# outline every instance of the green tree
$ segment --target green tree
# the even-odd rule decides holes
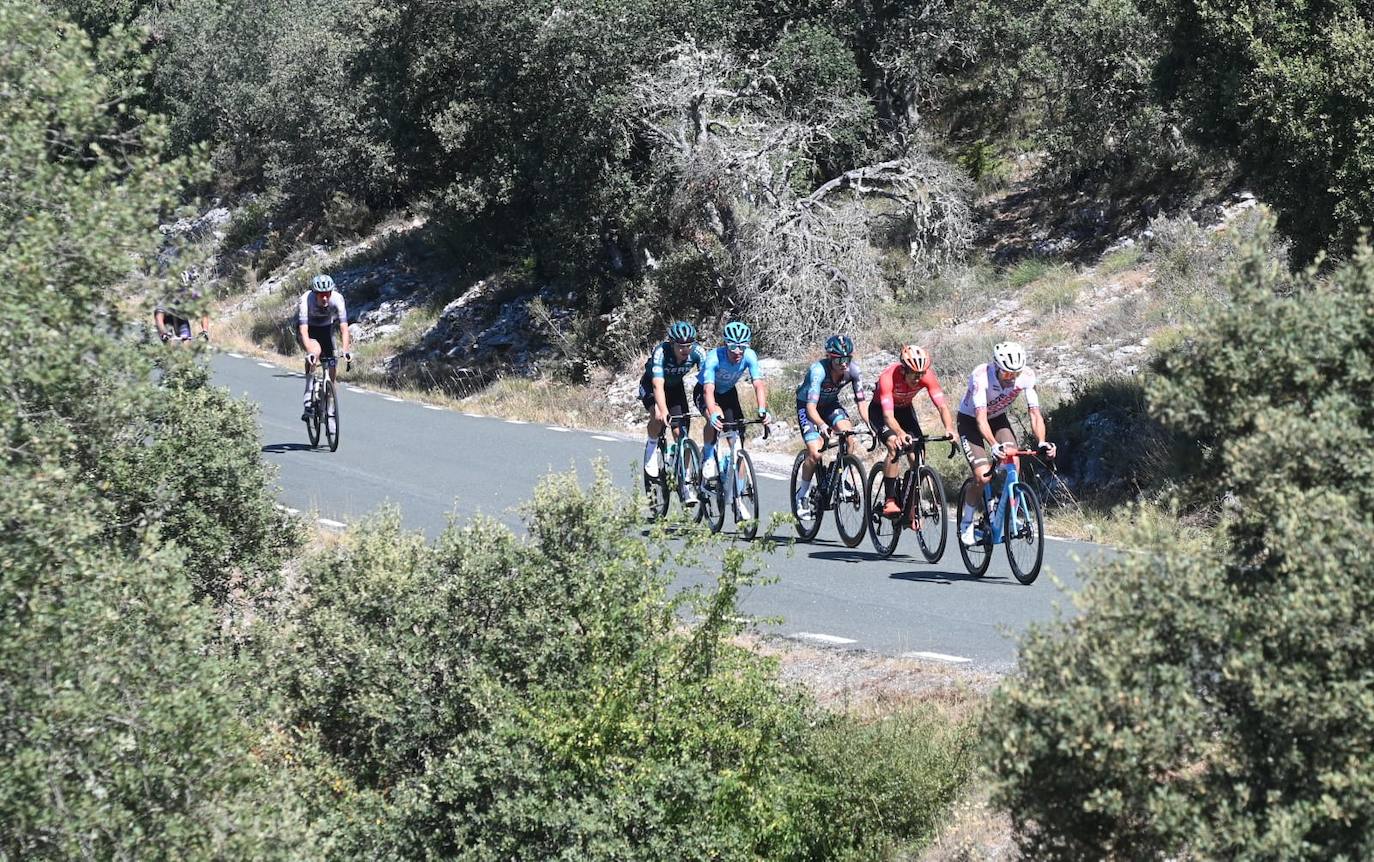
[[[1237,502],[1211,554],[1184,554],[1162,535],[1150,552],[1121,559],[1092,576],[1081,597],[1082,615],[1035,632],[1023,644],[1020,673],[999,695],[988,725],[999,729],[987,751],[999,777],[998,798],[1017,818],[1024,847],[1035,858],[1174,857],[1272,859],[1366,858],[1374,849],[1374,758],[1367,742],[1374,734],[1374,631],[1371,472],[1365,453],[1374,423],[1374,252],[1364,245],[1324,283],[1309,278],[1295,294],[1290,279],[1265,254],[1254,255],[1235,274],[1233,303],[1208,315],[1186,343],[1163,357],[1150,395],[1156,416],[1183,439],[1203,441],[1200,475],[1217,493],[1229,489]]]

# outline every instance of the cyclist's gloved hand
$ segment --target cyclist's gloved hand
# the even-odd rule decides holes
[[[1057,447],[1051,442],[1046,441],[1040,443],[1038,446],[1038,451],[1048,459],[1052,460],[1056,457]]]
[[[959,445],[953,438],[950,442],[950,448],[948,453],[947,458],[951,459],[955,457],[956,454],[959,450]]]
[[[769,412],[766,406],[758,406],[758,418],[765,422],[765,423],[769,421]]]
[[[990,451],[993,458],[1000,461],[1006,457],[1006,453],[1012,448],[1011,445],[1001,442],[997,442],[992,447]]]
[[[719,431],[723,426],[723,412],[715,412],[710,418],[710,422],[713,428]]]
[[[210,338],[208,330],[202,329],[199,333],[198,337],[204,341],[209,342]]]

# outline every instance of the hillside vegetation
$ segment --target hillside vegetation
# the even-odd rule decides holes
[[[1374,220],[1374,29],[1368,5],[1165,0],[864,6],[812,3],[506,2],[0,0],[0,228],[0,432],[0,858],[888,859],[916,854],[981,767],[1027,858],[1367,859],[1374,851],[1371,486],[1362,454],[1374,420],[1374,251],[1358,237]],[[1034,630],[987,709],[912,705],[878,718],[825,710],[780,680],[774,662],[738,646],[737,594],[759,578],[755,553],[647,532],[606,482],[555,477],[533,496],[523,538],[485,521],[455,525],[429,544],[384,511],[338,540],[303,546],[304,527],[276,509],[249,409],[213,387],[190,353],[155,349],[131,333],[125,310],[204,256],[218,255],[216,291],[245,290],[281,261],[334,252],[400,209],[428,225],[422,245],[381,246],[377,256],[424,255],[449,287],[498,303],[508,279],[563,298],[546,312],[583,364],[621,361],[668,317],[749,315],[774,349],[883,314],[950,335],[944,362],[982,349],[960,309],[995,291],[1018,295],[980,325],[1001,326],[1031,308],[1067,334],[1083,276],[1055,254],[1121,282],[1117,330],[1161,324],[1137,375],[1086,383],[1051,421],[1131,471],[1120,487],[1207,510],[1215,529],[1192,541],[1145,527],[1136,552],[1085,576],[1081,614]],[[1021,153],[1036,151],[1047,236],[991,243],[973,215],[994,194],[1014,205]],[[1245,216],[1216,234],[1160,214],[1212,198],[1237,181],[1253,187],[1278,219]],[[236,201],[221,238],[157,233],[211,194]],[[673,595],[675,572],[711,566],[714,588]],[[1151,240],[1098,258],[1109,233]],[[433,315],[458,295],[431,295]]]

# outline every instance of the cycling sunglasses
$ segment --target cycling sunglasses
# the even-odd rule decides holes
[[[727,341],[726,344],[727,349],[733,351],[743,351],[749,347],[749,342],[733,342]]]

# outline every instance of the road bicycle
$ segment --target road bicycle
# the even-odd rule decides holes
[[[700,450],[696,442],[687,436],[691,421],[690,416],[670,416],[658,434],[655,458],[657,463],[656,476],[644,471],[644,487],[648,497],[649,515],[653,520],[667,516],[672,497],[676,495],[685,510],[691,508],[697,501],[695,489],[699,483],[701,460]],[[699,505],[694,519],[700,521],[702,516]],[[670,442],[667,437],[670,430],[674,439]]]
[[[730,444],[716,451],[724,453],[718,459],[716,476],[701,481],[699,516],[705,519],[713,534],[723,528],[726,505],[731,507],[738,534],[747,541],[756,537],[759,521],[758,484],[751,457],[745,448],[745,429],[747,425],[763,424],[763,438],[768,439],[771,426],[761,419],[723,421],[719,432]],[[722,481],[722,477],[734,476],[734,481]]]
[[[335,369],[338,361],[335,356],[322,360],[312,359],[310,372],[311,382],[310,412],[305,421],[311,447],[318,447],[322,430],[330,452],[337,451],[339,443],[339,413],[336,386],[333,376],[328,372]],[[351,370],[351,358],[347,358],[346,370]]]
[[[897,448],[896,460],[907,454],[917,456],[914,465],[909,459],[907,468],[898,480],[896,498],[902,507],[900,513],[891,517],[883,513],[886,498],[884,476],[884,466],[888,459],[882,459],[870,469],[867,486],[868,506],[868,534],[874,548],[880,556],[886,558],[894,553],[904,528],[915,532],[924,559],[931,564],[940,561],[946,546],[948,529],[946,498],[940,476],[927,464],[925,443],[951,441],[949,457],[953,457],[958,448],[949,435],[933,437],[922,435]]]
[[[871,431],[852,430],[834,432],[821,448],[821,463],[817,466],[808,495],[812,508],[810,517],[804,519],[798,511],[796,492],[801,480],[801,471],[808,455],[806,451],[799,452],[791,470],[790,498],[792,513],[797,520],[797,532],[802,541],[811,541],[817,536],[825,511],[834,510],[837,528],[844,544],[851,548],[857,546],[864,536],[868,515],[862,466],[857,457],[850,453],[850,437],[865,433],[872,439],[866,451],[872,451],[877,442]],[[837,449],[837,455],[827,464],[823,454],[832,448]]]
[[[1037,456],[1037,450],[1019,449],[1008,450],[994,469],[993,480],[983,487],[974,519],[975,543],[970,547],[958,542],[965,566],[971,575],[982,578],[990,563],[994,545],[1005,543],[1007,558],[1014,576],[1021,584],[1029,585],[1038,578],[1043,558],[1043,521],[1040,503],[1033,489],[1019,479],[1019,456]],[[971,477],[964,482],[956,502],[956,511],[961,517],[963,503],[971,485],[976,485],[977,480]]]

